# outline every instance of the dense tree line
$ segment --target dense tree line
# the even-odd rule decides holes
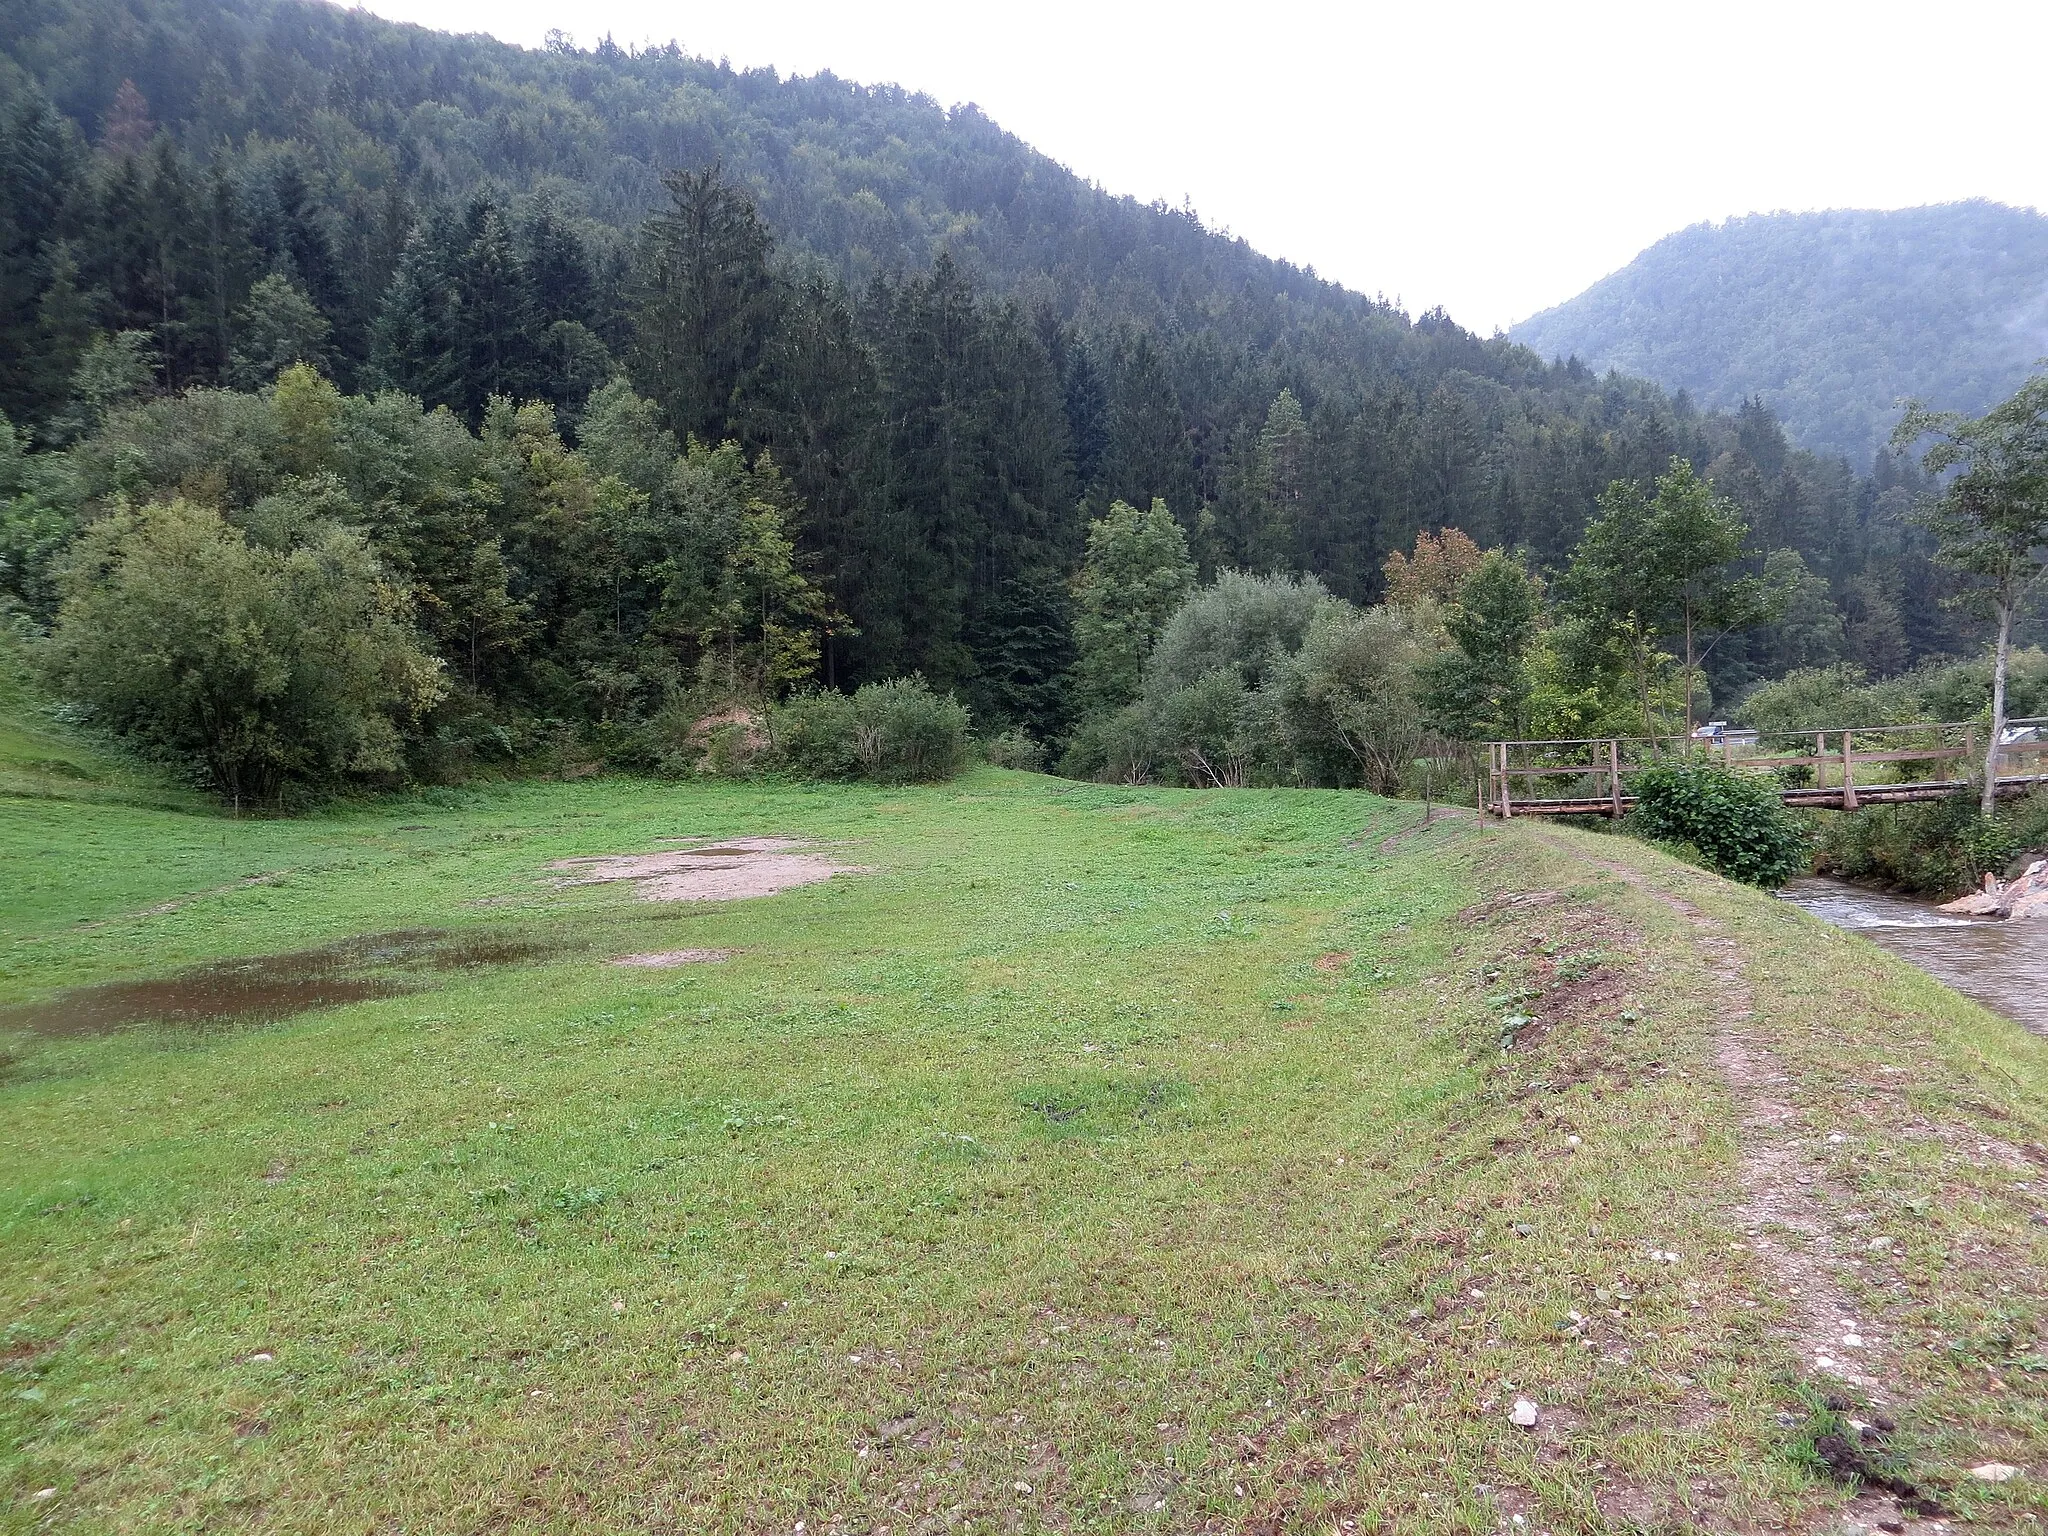
[[[1869,475],[1793,450],[1764,408],[1710,415],[1641,381],[1591,371],[1348,293],[1165,209],[1109,198],[973,113],[887,89],[733,72],[669,49],[518,50],[289,0],[37,0],[0,22],[0,411],[0,595],[31,628],[59,620],[80,531],[151,504],[208,512],[251,546],[286,556],[353,529],[444,682],[409,694],[415,758],[567,729],[611,744],[716,688],[775,697],[808,678],[838,690],[913,673],[965,700],[985,733],[1016,727],[1057,746],[1130,696],[1132,671],[1173,609],[1141,621],[1105,608],[1085,569],[1093,527],[1135,517],[1154,551],[1177,538],[1190,583],[1244,571],[1366,611],[1387,595],[1388,559],[1455,528],[1539,584],[1562,578],[1613,481],[1649,486],[1677,457],[1734,503],[1746,532],[1729,570],[1783,595],[1766,622],[1731,632],[1705,653],[1700,699],[1730,699],[1757,678],[1853,658],[1880,676],[1970,644],[1910,511],[1920,472],[1884,454]],[[1119,661],[1093,644],[1121,626]]]

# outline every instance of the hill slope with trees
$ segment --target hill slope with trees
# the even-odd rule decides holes
[[[1816,452],[1845,454],[1861,466],[1884,443],[1908,397],[1942,409],[1978,412],[2009,395],[2048,349],[2048,216],[1981,200],[1901,210],[1762,214],[1694,226],[1667,237],[1580,295],[1516,326],[1510,335],[1547,357],[1578,357],[1593,368],[1646,376],[1711,408],[1730,410],[1757,396],[1784,422],[1794,440]]]
[[[110,590],[157,591],[157,570],[202,570],[221,612],[257,612],[279,691],[226,721],[269,776],[345,779],[463,762],[578,737],[613,761],[669,757],[643,728],[697,718],[734,692],[768,703],[812,682],[841,689],[913,674],[967,702],[985,735],[1016,729],[1057,750],[1110,698],[1086,647],[1113,638],[1082,571],[1093,526],[1145,508],[1137,549],[1183,548],[1194,581],[1238,570],[1355,606],[1382,600],[1389,561],[1446,529],[1552,583],[1565,572],[1611,482],[1651,483],[1682,459],[1738,509],[1741,567],[1792,596],[1779,618],[1718,643],[1704,663],[1717,699],[1795,667],[1856,658],[1880,676],[1972,645],[1910,512],[1918,471],[1882,456],[1869,473],[1792,448],[1766,408],[1703,412],[1681,395],[1354,294],[1167,209],[1109,195],[1003,132],[979,113],[887,88],[732,70],[667,48],[520,49],[295,0],[26,0],[0,26],[0,608],[21,633],[57,632],[65,690],[111,718],[152,690],[94,675],[129,652],[78,646],[80,616],[127,611]],[[348,675],[359,730],[314,744],[292,722],[319,718],[348,613],[412,614]],[[1332,658],[1371,649],[1343,625],[1318,631]]]

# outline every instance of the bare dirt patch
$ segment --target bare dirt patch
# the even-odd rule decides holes
[[[608,963],[614,966],[654,969],[674,968],[693,964],[716,963],[728,960],[738,952],[728,949],[687,949],[680,949],[627,955],[614,958]]]
[[[786,889],[820,883],[837,875],[869,872],[861,866],[841,865],[808,850],[814,845],[788,838],[754,837],[725,840],[699,847],[642,854],[607,855],[558,860],[547,867],[571,875],[558,883],[565,886],[631,881],[641,900],[661,902],[740,900],[770,895]]]

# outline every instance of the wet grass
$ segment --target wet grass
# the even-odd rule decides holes
[[[1712,991],[1670,915],[1552,839],[1444,822],[1396,839],[1420,811],[1343,793],[1117,790],[986,770],[938,790],[515,784],[285,821],[243,822],[87,801],[0,799],[1,1003],[36,1006],[83,985],[132,986],[250,956],[339,955],[412,988],[229,1031],[134,1019],[108,1034],[0,1036],[0,1529],[133,1530],[1349,1530],[1726,1528],[1815,1518],[1847,1497],[1817,1460],[1803,1377],[1770,1332],[1777,1300],[1730,1233],[1733,1108],[1711,1065]],[[1880,1053],[1920,1062],[1943,1125],[1979,1100],[2029,1128],[2043,1111],[2042,1046],[1819,924],[1638,850],[1630,855],[1743,926],[1776,1027],[1809,1038],[1814,987],[1849,987],[1881,1008],[1832,1055],[1785,1046],[1829,1093],[1849,1095]],[[2008,1280],[1996,1314],[1942,1314],[1956,1349],[1915,1358],[1945,1418],[1900,1410],[1886,1454],[1944,1499],[1985,1445],[2017,1463],[2039,1452],[2030,1287]],[[769,834],[839,841],[869,871],[747,903],[653,906],[622,885],[558,886],[550,861]],[[1972,1242],[2018,1265],[2041,1260],[2026,1211],[2000,1202],[1899,1229],[1932,1298]],[[363,957],[360,937],[424,929],[442,946],[545,941],[494,964],[436,968],[425,951]],[[1931,1201],[1968,1172],[1899,1156],[1900,1201]],[[608,958],[686,948],[735,952],[722,964],[618,969]],[[2032,1509],[2026,1481],[1963,1494],[1980,1513]],[[1971,1407],[1962,1390],[1995,1357],[2001,1394]],[[1508,1422],[1520,1394],[1543,1405],[1535,1430]]]
[[[36,1002],[0,1008],[0,1034],[19,1032],[49,1036],[98,1035],[128,1026],[247,1027],[272,1023],[314,1010],[424,990],[432,973],[531,961],[571,946],[559,935],[500,928],[474,928],[458,934],[436,928],[364,935],[311,949],[224,959],[153,978],[73,987]]]

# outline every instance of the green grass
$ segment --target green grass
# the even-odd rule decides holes
[[[140,762],[114,744],[58,719],[59,710],[40,697],[34,686],[28,657],[19,638],[0,626],[0,796],[16,800],[60,800],[89,804],[122,803],[203,813],[207,808],[201,795],[164,772]]]
[[[1133,790],[984,770],[940,789],[673,786],[618,780],[496,786],[266,822],[68,798],[0,798],[0,1002],[407,926],[502,929],[560,940],[552,959],[443,976],[435,989],[235,1032],[138,1027],[99,1039],[7,1038],[0,1110],[0,1530],[357,1531],[1475,1530],[1721,1529],[1807,1519],[1843,1499],[1798,1459],[1796,1363],[1772,1339],[1779,1300],[1733,1242],[1734,1109],[1712,1065],[1712,989],[1680,919],[1587,858],[1624,859],[1725,919],[1753,956],[1760,1006],[1824,1112],[1863,1129],[1827,1152],[1912,1256],[1911,1316],[1949,1342],[1908,1362],[1931,1410],[1899,1416],[1914,1469],[1991,1522],[2038,1507],[2029,1480],[1979,1495],[1958,1472],[1973,1459],[2048,1460],[2031,1351],[2044,1230],[2009,1176],[1894,1137],[1876,1174],[1875,1061],[1911,1063],[1915,1117],[2025,1144],[2048,1136],[2048,1051],[1866,946],[1618,839],[1447,825],[1380,847],[1421,810],[1341,792]],[[696,834],[816,837],[870,872],[748,903],[657,907],[616,886],[557,888],[545,864]],[[623,972],[605,956],[681,946],[738,950],[724,965]],[[1518,1391],[1546,1405],[1533,1435],[1507,1421]],[[1504,1055],[1500,1021],[1525,1010],[1540,1026]],[[1501,892],[1542,888],[1558,899],[1471,911]]]

